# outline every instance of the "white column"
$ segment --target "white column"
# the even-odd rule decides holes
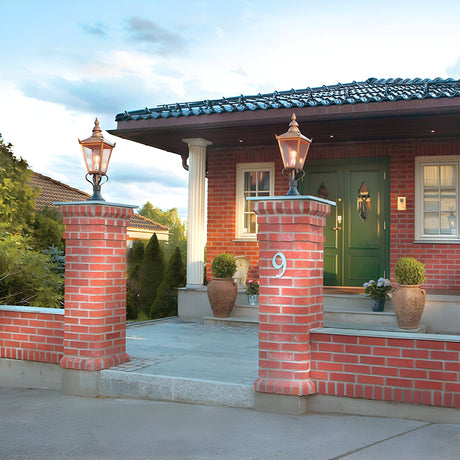
[[[189,174],[188,197],[187,268],[187,288],[198,288],[203,286],[204,266],[205,228],[205,208],[206,190],[205,186],[206,168],[206,147],[213,143],[201,138],[190,138],[182,140],[189,145]]]

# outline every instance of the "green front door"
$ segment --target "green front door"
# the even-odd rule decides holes
[[[332,208],[326,224],[325,233],[326,240],[324,250],[324,284],[331,286],[360,286],[370,279],[389,275],[389,191],[388,162],[383,160],[363,160],[357,160],[318,162],[307,162],[303,190],[303,194],[322,197],[336,202],[336,206]]]

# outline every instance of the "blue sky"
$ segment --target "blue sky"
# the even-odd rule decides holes
[[[460,78],[460,2],[451,0],[427,1],[355,1],[201,0],[97,1],[75,0],[0,0],[0,131],[5,141],[13,143],[16,154],[26,159],[33,170],[87,191],[91,188],[84,180],[84,166],[78,140],[89,136],[97,115],[104,130],[116,128],[115,115],[119,112],[170,103],[323,85],[377,78],[426,78],[445,77]],[[141,205],[148,201],[164,210],[177,206],[182,217],[186,217],[187,177],[178,156],[107,136],[117,142],[109,169],[109,181],[102,189],[104,197],[110,201]]]

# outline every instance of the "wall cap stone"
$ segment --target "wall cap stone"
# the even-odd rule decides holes
[[[53,202],[53,205],[59,206],[74,205],[96,205],[113,206],[125,208],[137,209],[139,207],[136,205],[123,204],[117,203],[113,203],[104,201],[96,200],[85,200],[87,201],[83,201],[61,202]]]
[[[20,306],[0,305],[0,311],[8,311],[26,313],[54,314],[61,315],[65,315],[65,310],[60,308],[35,307],[24,306]]]
[[[330,328],[324,327],[322,328],[315,328],[310,330],[310,334],[341,335],[348,336],[365,337],[388,338],[392,338],[414,340],[434,341],[453,342],[460,342],[460,335],[435,334],[400,331],[402,332],[394,331],[377,331],[354,329]]]

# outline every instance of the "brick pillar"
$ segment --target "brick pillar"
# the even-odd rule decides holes
[[[323,326],[323,246],[324,242],[323,229],[332,203],[325,200],[302,196],[258,199],[254,199],[254,209],[259,227],[258,239],[259,243],[259,279],[260,285],[259,308],[259,377],[255,383],[255,390],[260,393],[295,396],[302,396],[315,393],[315,384],[310,378],[310,329]]]
[[[64,218],[66,247],[64,355],[60,361],[60,366],[65,369],[89,371],[98,371],[128,361],[129,357],[126,353],[126,238],[127,228],[134,206],[115,205],[102,202],[60,203],[60,210]]]

